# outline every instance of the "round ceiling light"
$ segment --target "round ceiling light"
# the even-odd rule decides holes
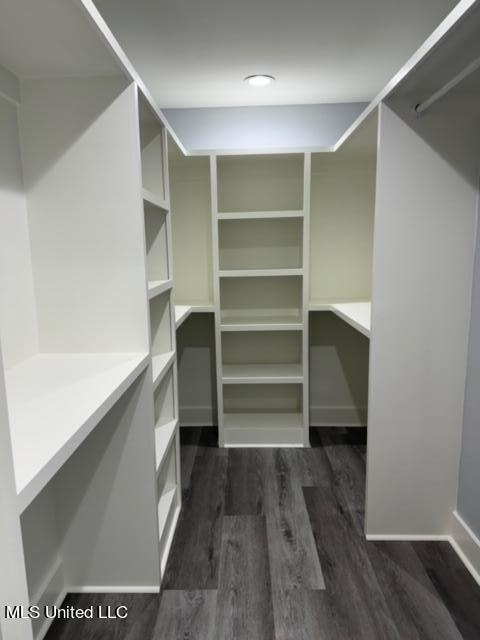
[[[263,87],[268,85],[276,79],[273,76],[264,74],[256,74],[254,75],[250,75],[243,79],[247,82],[252,86],[257,87]]]

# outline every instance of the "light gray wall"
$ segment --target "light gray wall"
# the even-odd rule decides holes
[[[332,146],[351,124],[365,107],[367,103],[341,103],[329,104],[279,106],[167,109],[163,111],[167,119],[186,148],[191,152],[220,150],[227,152],[232,150],[295,149],[323,148]]]
[[[474,272],[469,342],[468,361],[463,422],[463,430],[459,480],[457,511],[478,537],[480,535],[480,502],[479,498],[480,476],[480,396],[479,392],[480,384],[480,235],[477,230],[476,250]]]

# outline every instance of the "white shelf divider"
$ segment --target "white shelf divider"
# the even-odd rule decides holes
[[[274,277],[297,276],[302,276],[304,272],[302,268],[280,268],[276,269],[241,269],[219,270],[219,278],[248,277]]]
[[[157,424],[155,427],[155,450],[156,468],[157,476],[160,471],[166,458],[177,431],[178,421],[175,419],[163,424]]]
[[[86,438],[148,364],[148,354],[51,354],[39,355],[25,361],[7,371],[6,381],[19,512],[24,510]]]
[[[156,389],[163,379],[175,361],[175,357],[176,355],[175,351],[169,351],[165,353],[152,356],[152,363],[153,385],[154,390]]]
[[[148,282],[148,295],[149,299],[151,299],[166,292],[171,290],[173,286],[173,282],[170,278],[169,280],[165,280],[151,281]]]
[[[174,504],[177,491],[177,487],[171,487],[166,490],[160,497],[158,507],[158,519],[160,535],[163,533],[168,522],[171,510]]]
[[[144,188],[143,189],[142,193],[144,204],[158,208],[168,212],[170,208],[170,203],[166,200],[159,198],[156,194]]]
[[[234,212],[220,212],[216,215],[218,220],[235,220],[258,219],[295,218],[301,218],[305,215],[303,210],[294,210],[290,211],[268,211]]]
[[[176,329],[178,329],[181,325],[189,316],[192,313],[193,309],[191,306],[183,305],[175,305],[175,319]]]
[[[300,363],[288,364],[227,364],[223,363],[223,384],[299,384],[303,383],[302,365]]]
[[[256,315],[253,311],[251,315],[223,314],[221,318],[220,331],[278,331],[303,330],[303,325],[301,315],[296,316],[292,315],[272,315],[268,316],[262,315]]]

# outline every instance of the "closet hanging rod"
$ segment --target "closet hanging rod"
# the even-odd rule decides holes
[[[480,57],[478,57],[448,82],[434,93],[426,100],[420,103],[415,106],[415,111],[420,114],[424,112],[438,100],[448,93],[451,90],[475,71],[480,68]]]

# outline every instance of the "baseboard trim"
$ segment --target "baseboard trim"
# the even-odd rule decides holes
[[[452,532],[450,538],[450,543],[465,566],[469,571],[476,582],[480,585],[480,540],[455,509],[453,513],[452,524]]]
[[[297,443],[292,444],[290,443],[283,444],[277,443],[268,443],[254,444],[250,443],[246,444],[239,443],[241,444],[232,443],[234,444],[225,443],[223,448],[305,448],[305,445]]]
[[[451,536],[447,534],[366,534],[366,539],[369,541],[445,541],[450,542]]]
[[[116,593],[120,594],[125,593],[160,593],[160,585],[138,586],[139,585],[107,586],[97,586],[99,585],[91,586],[87,585],[85,586],[74,586],[67,589],[68,593],[82,594],[85,593],[99,594]]]

